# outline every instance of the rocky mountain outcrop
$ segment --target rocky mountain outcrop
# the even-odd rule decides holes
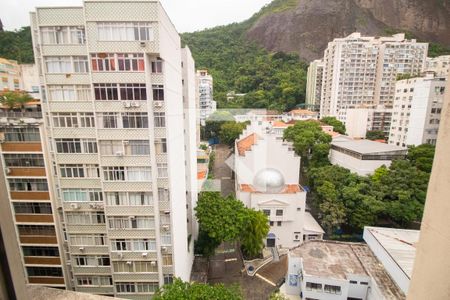
[[[247,37],[271,51],[297,52],[302,59],[309,61],[321,57],[328,42],[337,37],[344,37],[354,32],[360,32],[366,35],[386,35],[394,30],[398,32],[403,31],[410,33],[420,40],[439,43],[446,46],[450,46],[450,0],[299,0],[296,8],[276,13],[268,13],[259,18],[247,32]]]

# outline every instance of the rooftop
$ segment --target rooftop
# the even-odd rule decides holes
[[[307,115],[314,116],[319,114],[316,112],[311,111],[302,109],[293,109],[295,110],[291,110],[289,113],[293,114],[302,115]]]
[[[282,191],[275,194],[293,194],[298,193],[303,191],[303,189],[297,184],[286,184]],[[261,193],[251,185],[249,184],[241,184],[240,186],[240,190],[243,192],[256,193]]]
[[[320,240],[304,242],[302,245],[290,251],[290,255],[296,257],[301,257],[303,261],[303,267],[305,275],[309,275],[340,280],[348,280],[348,275],[354,275],[371,277],[385,297],[385,299],[405,299],[405,296],[386,271],[366,244],[356,243],[348,243]]]
[[[374,141],[362,139],[363,140],[333,140],[332,145],[355,152],[361,154],[375,154],[397,152],[401,152],[405,155],[407,150],[405,149],[394,145],[382,143]]]
[[[366,230],[371,233],[376,240],[398,265],[409,278],[411,278],[412,272],[416,251],[416,245],[419,239],[420,231],[416,230],[397,229],[391,228],[370,227],[366,227]]]
[[[241,156],[245,156],[245,152],[251,150],[251,147],[257,143],[258,136],[254,133],[253,133],[238,141],[237,144],[238,154]]]

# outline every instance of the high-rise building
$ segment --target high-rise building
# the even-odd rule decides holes
[[[323,58],[324,64],[321,103],[321,116],[337,116],[341,121],[346,122],[346,109],[365,107],[374,108],[378,106],[391,107],[394,99],[395,85],[398,74],[418,74],[424,70],[428,44],[405,39],[405,34],[397,34],[390,37],[364,37],[359,33],[353,33],[347,37],[335,39],[329,43]]]
[[[17,61],[3,58],[0,58],[0,78],[1,76],[0,90],[18,90],[23,88],[21,80],[20,71],[20,67]]]
[[[197,70],[197,78],[198,92],[200,111],[200,122],[204,125],[205,120],[213,113],[216,111],[217,107],[216,101],[213,100],[213,77],[209,74],[207,70]]]
[[[59,227],[59,212],[52,189],[53,179],[50,171],[51,165],[46,154],[48,153],[45,131],[40,105],[34,101],[25,106],[25,111],[12,111],[8,108],[2,107],[0,113],[0,159],[3,165],[0,183],[0,190],[7,192],[2,200],[1,219],[13,219],[14,229],[2,226],[2,230],[8,238],[7,245],[18,244],[20,260],[10,261],[9,265],[17,269],[13,272],[18,273],[17,268],[23,268],[20,272],[28,284],[34,284],[65,288],[70,281],[69,276],[65,269],[65,264],[62,232]]]
[[[193,258],[192,218],[190,214],[196,198],[196,190],[190,190],[193,165],[191,156],[196,154],[191,136],[195,121],[190,108],[195,106],[191,83],[195,77],[192,59],[188,50],[182,50],[178,34],[159,1],[122,0],[118,1],[86,0],[83,7],[44,7],[31,14],[32,37],[41,81],[45,127],[48,137],[50,162],[56,197],[53,201],[61,213],[61,226],[64,233],[64,254],[67,258],[66,268],[71,287],[76,291],[117,296],[121,298],[148,299],[162,284],[171,282],[174,276],[189,280]]]
[[[402,80],[396,82],[396,90],[393,109],[393,113],[389,136],[389,143],[399,146],[405,147],[411,145],[417,146],[425,143],[435,145],[439,129],[443,104],[443,97],[446,83],[444,77],[436,77],[432,74],[428,74],[424,77],[420,77]]]
[[[313,60],[308,68],[307,76],[306,99],[306,104],[308,108],[314,110],[318,110],[320,106],[321,95],[322,91],[322,83],[323,71],[324,65],[322,60]]]
[[[430,71],[434,72],[436,76],[440,77],[440,76],[444,77],[450,74],[450,55],[443,55],[445,56],[440,56],[432,58],[427,58],[426,63],[426,71]]]

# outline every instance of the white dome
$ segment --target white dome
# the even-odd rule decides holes
[[[268,169],[263,169],[258,172],[255,176],[253,181],[253,185],[256,190],[260,192],[269,193],[278,193],[282,191],[285,186],[284,178],[281,172],[275,169],[271,168],[266,168]]]

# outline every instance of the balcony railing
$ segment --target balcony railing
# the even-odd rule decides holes
[[[31,112],[16,112],[4,111],[0,111],[0,117],[5,118],[3,117],[12,118],[32,118],[41,119],[42,117],[42,112],[35,111]]]

